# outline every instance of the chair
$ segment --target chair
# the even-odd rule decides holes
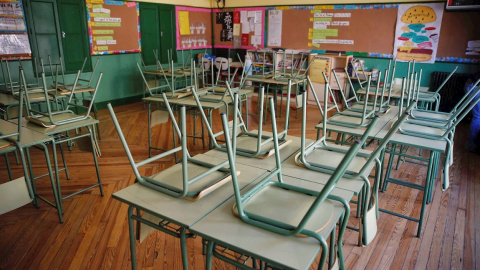
[[[339,91],[343,101],[344,107],[345,105],[343,112],[347,111],[358,112],[363,112],[365,102],[368,102],[368,95],[365,101],[360,101],[354,89],[353,84],[349,76],[346,77],[352,90],[353,96],[348,99],[345,96],[345,95],[336,73],[334,69],[332,72],[339,88]],[[389,71],[387,68],[385,71],[384,81],[382,87],[382,93],[379,100],[378,113],[385,113],[389,110],[390,106],[390,101],[392,89],[391,87],[387,90],[387,86],[389,75]],[[371,103],[367,103],[367,111],[372,111],[375,105],[375,104]],[[386,100],[384,101],[386,91],[388,90],[388,95]],[[382,80],[381,79],[381,71],[378,76],[378,81]],[[344,70],[346,74],[349,74],[346,67]],[[378,89],[379,84],[377,84]]]
[[[321,190],[311,190],[288,184],[283,181],[275,116],[273,111],[271,117],[272,125],[273,141],[275,149],[276,168],[261,179],[251,188],[242,194],[238,186],[236,174],[232,178],[236,204],[231,208],[235,215],[247,224],[289,237],[310,237],[318,241],[321,248],[321,258],[318,268],[323,270],[328,254],[328,246],[325,239],[330,235],[332,244],[329,250],[334,251],[335,228],[337,223],[339,224],[338,240],[336,245],[338,258],[336,264],[340,264],[340,269],[344,269],[342,242],[349,215],[349,209],[348,202],[343,198],[332,194],[333,189],[346,170],[363,143],[359,141],[353,145],[333,175]],[[235,159],[237,140],[236,129],[233,129],[231,138],[227,116],[223,113],[222,118],[223,129],[226,139],[226,147],[231,171],[235,171]],[[209,242],[207,249],[207,269],[211,269],[214,242]],[[273,107],[273,98],[269,98],[270,103]],[[274,266],[276,262],[267,262]],[[333,266],[332,259],[328,266]],[[223,258],[216,255],[217,258]],[[234,126],[236,121],[234,118]],[[248,254],[248,250],[244,251]]]
[[[76,87],[81,71],[79,70],[76,77],[74,84],[70,92],[66,107],[62,110],[53,111],[51,107],[49,102],[46,103],[47,112],[42,112],[38,110],[33,109],[29,100],[29,95],[27,90],[26,93],[27,115],[26,119],[39,125],[46,127],[50,127],[58,125],[62,125],[70,123],[84,120],[88,118],[91,118],[90,113],[93,107],[95,98],[103,75],[104,74],[100,72],[95,89],[92,93],[91,101],[84,115],[77,115],[72,112],[69,108],[72,104],[73,106],[77,105],[71,102],[74,96]],[[49,97],[49,91],[48,93],[45,77],[45,73],[42,72],[43,89],[43,93],[46,101]],[[22,74],[22,80],[25,86],[26,84],[25,79]]]
[[[333,124],[352,128],[367,127],[372,120],[376,110],[376,106],[378,90],[377,86],[375,97],[374,105],[373,109],[369,111],[367,110],[368,104],[366,101],[364,104],[362,113],[354,112],[342,112],[339,108],[337,104],[332,90],[328,82],[326,75],[322,72],[325,79],[325,93],[329,92],[333,105],[330,107],[328,107],[328,99],[324,99],[325,108],[325,112],[322,107],[315,91],[313,91],[314,87],[309,77],[307,75],[307,82],[312,90],[311,93],[313,94],[314,98],[322,116],[327,119],[329,124]],[[324,116],[331,110],[336,110],[330,118]],[[370,90],[370,86],[368,86],[366,91],[367,97]]]
[[[262,134],[263,130],[263,105],[260,109],[258,132],[248,131],[244,123],[239,107],[239,101],[238,94],[232,91],[227,83],[227,89],[234,101],[234,113],[233,117],[234,119],[232,129],[240,129],[241,131],[238,135],[238,139],[241,147],[237,149],[236,153],[243,156],[259,158],[263,159],[268,157],[274,153],[273,141],[273,137],[264,135]],[[227,151],[226,146],[218,144],[216,138],[224,133],[222,132],[214,133],[205,114],[199,97],[195,91],[193,91],[194,97],[200,112],[205,123],[211,139],[215,148],[223,151]],[[290,98],[287,96],[287,111],[284,130],[279,133],[280,139],[280,148],[284,147],[292,141],[286,139],[289,122],[289,110]],[[264,90],[262,86],[260,93],[260,97],[259,97],[261,104],[263,104],[264,98]],[[290,80],[288,93],[290,96],[291,82]]]
[[[396,121],[394,126],[378,144],[376,148],[372,151],[363,150],[362,152],[356,154],[345,173],[343,177],[353,179],[360,179],[364,181],[363,189],[359,193],[359,208],[362,212],[362,219],[360,227],[359,243],[366,245],[372,241],[376,233],[376,220],[375,215],[378,210],[378,205],[375,200],[378,198],[378,187],[381,180],[382,172],[382,163],[379,157],[382,151],[392,137],[407,117],[406,113]],[[343,146],[332,146],[327,144],[327,125],[329,122],[326,115],[323,121],[323,135],[315,142],[306,147],[305,143],[306,121],[306,110],[304,107],[303,112],[301,136],[301,151],[295,159],[297,165],[305,167],[308,169],[324,173],[333,173],[346,153],[348,149]],[[371,122],[361,138],[364,143],[373,127],[380,118],[376,116]],[[375,164],[375,177],[374,186],[370,188],[371,185],[368,179],[370,173]],[[411,110],[416,102],[412,102],[407,112]],[[325,90],[325,100],[328,100],[328,92]],[[303,101],[306,107],[306,97]],[[328,106],[325,102],[325,111]]]
[[[299,79],[305,79],[308,73],[309,68],[313,61],[308,64],[305,69],[305,66],[308,60],[308,56],[304,59],[301,53],[301,58],[298,64],[297,72],[294,71],[296,65],[294,62],[294,57],[293,50],[291,55],[290,72],[287,71],[287,55],[285,50],[283,54],[282,68],[279,70],[275,63],[276,63],[277,54],[280,52],[274,52],[273,57],[274,57],[273,74],[273,79],[280,81],[287,81],[290,79],[294,80]]]
[[[474,85],[475,85],[465,97],[464,101],[461,104],[451,116],[448,121],[444,122],[444,124],[437,125],[433,125],[430,122],[414,121],[407,122],[398,129],[403,134],[434,140],[445,140],[447,144],[445,163],[444,166],[442,186],[445,191],[449,186],[449,167],[453,162],[453,139],[455,127],[470,111],[480,100],[480,88],[478,85],[480,81],[479,79]],[[404,98],[404,92],[402,92],[402,98],[400,101],[400,108],[402,108],[404,104],[403,100]]]
[[[226,161],[219,164],[212,164],[198,160],[190,156],[187,147],[186,120],[186,110],[183,105],[180,110],[180,122],[181,126],[179,127],[176,121],[171,108],[166,97],[165,93],[162,93],[167,110],[174,125],[174,129],[181,138],[181,146],[175,148],[142,161],[135,163],[115,114],[111,105],[107,105],[111,116],[120,139],[138,182],[147,187],[164,193],[174,197],[181,197],[188,200],[195,201],[201,198],[227,182],[231,179],[231,174],[229,169],[225,168],[228,162]],[[137,168],[176,153],[181,153],[182,157],[181,162],[157,174],[150,176],[142,176]]]

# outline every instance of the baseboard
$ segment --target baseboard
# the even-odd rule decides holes
[[[117,99],[109,101],[99,102],[95,103],[97,109],[102,109],[106,108],[108,103],[111,103],[113,107],[118,106],[128,104],[140,101],[143,99],[143,95],[136,95],[138,96],[134,96]]]

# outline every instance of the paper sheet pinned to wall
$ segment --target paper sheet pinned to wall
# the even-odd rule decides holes
[[[178,19],[180,30],[180,35],[190,35],[190,31],[189,16],[189,12],[187,11],[178,11]]]
[[[267,39],[268,39],[267,45],[270,46],[281,46],[282,30],[282,10],[269,10],[268,21],[268,35]]]

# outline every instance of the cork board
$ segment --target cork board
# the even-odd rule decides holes
[[[248,8],[222,9],[224,10],[217,9],[213,9],[213,13],[214,45],[215,48],[255,49],[264,47],[265,31],[265,7],[251,7],[253,8]],[[222,41],[221,35],[223,28],[223,23],[217,23],[217,16],[224,12],[230,12],[232,15],[234,28],[236,23],[238,27],[237,31],[238,35],[234,35],[231,41]],[[260,25],[260,31],[256,31],[255,27],[248,27],[249,31],[244,29],[244,23],[241,15],[243,12],[246,16],[250,16],[251,13],[253,17],[248,17],[247,20],[254,20],[253,25]],[[255,22],[255,16],[257,16],[258,21]]]
[[[282,34],[280,46],[267,46],[272,48],[311,49],[368,53],[369,56],[392,57],[396,21],[398,9],[396,4],[385,5],[340,5],[293,7],[275,7],[274,10],[282,10]],[[475,62],[480,56],[474,55],[466,55],[467,41],[480,40],[480,11],[456,12],[444,11],[436,61],[459,62]],[[323,17],[330,18],[330,25],[326,25],[326,29],[338,29],[323,39],[334,39],[341,40],[348,44],[337,43],[333,44],[312,42],[319,36],[315,36],[314,23],[316,18],[322,19],[322,17],[315,17],[315,13],[331,13],[332,17]],[[332,25],[334,21],[348,22],[348,25]],[[346,16],[348,13],[350,17],[336,17],[337,12]],[[268,13],[271,8],[267,8],[267,18]]]
[[[177,6],[176,9],[176,28],[177,50],[186,49],[203,49],[212,47],[212,38],[211,9],[196,8]]]
[[[317,10],[283,10],[282,27],[282,38],[281,47],[295,49],[313,49],[343,51],[369,52],[384,53],[391,54],[393,50],[393,42],[397,12],[397,8],[387,8],[383,9],[322,9],[321,12],[335,16],[336,12],[344,15],[349,13],[350,17],[314,17]],[[325,23],[331,23],[325,27],[328,29],[337,29],[336,34],[322,38],[327,40],[332,39],[349,41],[353,41],[353,44],[317,44],[312,42],[317,38],[315,31],[324,31],[324,29],[314,29],[315,19],[326,19]],[[348,22],[348,26],[336,26],[330,25],[334,22]]]
[[[476,40],[480,40],[480,11],[470,11],[466,12],[450,11],[444,11],[440,33],[440,36],[437,54],[437,58],[445,58],[444,61],[449,61],[449,58],[467,58],[480,59],[480,55],[467,55],[465,54],[468,43],[468,41]]]
[[[139,52],[141,48],[140,43],[139,14],[138,3],[132,2],[115,1],[91,0],[87,2],[88,28],[89,28],[90,50],[92,55],[127,53]]]

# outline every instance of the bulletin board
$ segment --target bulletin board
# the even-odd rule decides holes
[[[90,50],[92,55],[128,53],[140,52],[141,48],[140,39],[139,16],[139,10],[138,3],[132,2],[97,0],[87,0],[87,7],[88,22],[90,45]]]
[[[343,51],[372,52],[384,54],[391,54],[393,50],[393,40],[395,32],[395,27],[397,11],[396,5],[377,5],[383,7],[374,9],[360,8],[356,5],[329,5],[325,6],[319,6],[303,7],[306,9],[282,9],[282,18],[283,16],[281,45],[276,47],[296,49],[313,49]],[[274,48],[276,46],[268,46]]]
[[[212,47],[212,38],[211,9],[176,6],[176,28],[177,50],[186,49],[203,49]]]
[[[265,7],[254,7],[252,8],[218,9],[213,9],[214,48],[251,49],[264,48],[265,30]]]
[[[398,4],[379,4],[377,5],[332,5],[267,7],[267,17],[270,10],[278,10],[282,12],[281,35],[281,44],[277,46],[267,46],[273,48],[307,49],[341,51],[365,53],[365,56],[393,58],[393,50],[396,20],[398,9]],[[436,61],[475,63],[480,62],[480,55],[466,55],[468,41],[480,40],[480,11],[456,12],[449,12],[445,11],[443,16]]]
[[[7,60],[14,59],[23,59],[31,57],[31,50],[27,33],[22,2],[21,0],[2,0],[0,3],[0,57]]]

